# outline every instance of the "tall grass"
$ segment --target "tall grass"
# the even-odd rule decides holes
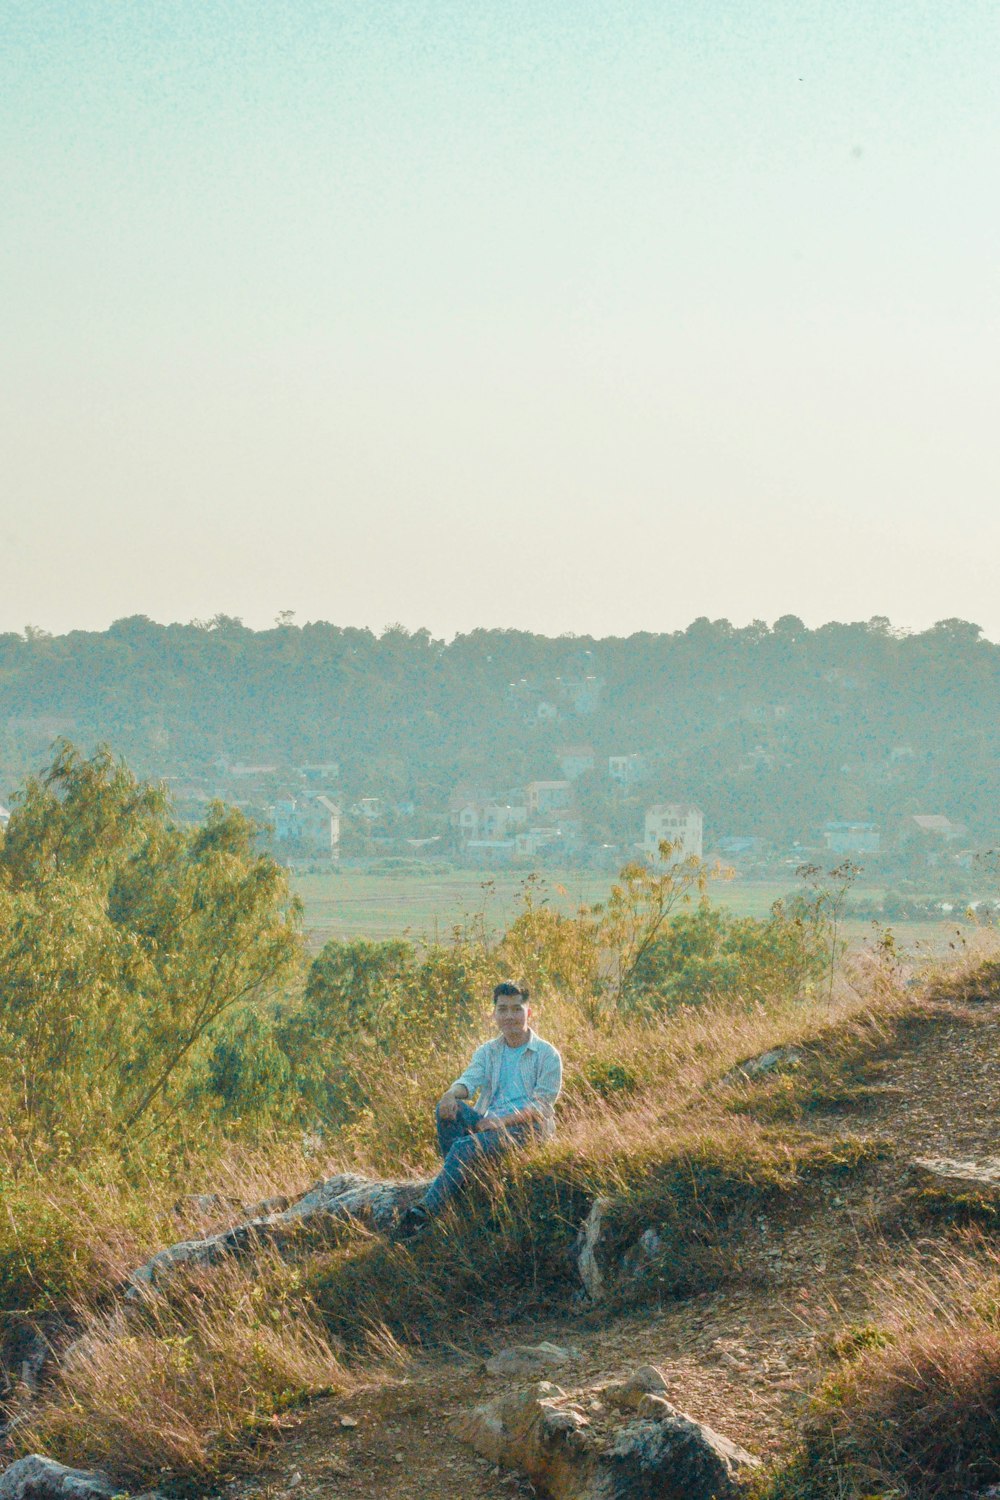
[[[558,1141],[515,1159],[440,1221],[426,1241],[408,1249],[347,1228],[333,1247],[303,1247],[291,1265],[271,1257],[176,1278],[166,1298],[123,1322],[117,1295],[129,1271],[165,1243],[210,1232],[247,1215],[260,1200],[302,1191],[318,1178],[348,1168],[388,1176],[434,1170],[433,1103],[489,1026],[485,983],[499,959],[480,953],[475,974],[484,997],[480,1015],[427,1000],[406,1010],[401,1027],[375,1047],[359,1025],[348,1037],[351,1066],[367,1086],[367,1102],[320,1141],[299,1126],[232,1140],[218,1120],[197,1143],[173,1135],[116,1153],[51,1153],[36,1165],[20,1153],[5,1175],[0,1227],[0,1302],[9,1309],[70,1308],[84,1334],[55,1380],[15,1432],[17,1448],[40,1447],[67,1462],[107,1466],[126,1483],[144,1483],[162,1468],[206,1478],[287,1404],[348,1381],[340,1341],[350,1345],[350,1361],[366,1357],[373,1332],[386,1326],[395,1337],[453,1338],[455,1317],[490,1315],[499,1287],[505,1288],[500,1316],[568,1306],[579,1287],[571,1249],[580,1222],[596,1195],[610,1198],[605,1253],[616,1258],[651,1224],[660,1234],[661,1252],[636,1296],[678,1296],[740,1273],[742,1229],[761,1204],[798,1211],[813,1182],[863,1167],[867,1152],[855,1142],[822,1142],[734,1116],[717,1084],[738,1062],[775,1046],[852,1034],[875,1042],[915,1005],[889,964],[868,958],[841,972],[830,992],[765,1002],[736,995],[668,1010],[610,1011],[577,1003],[567,979],[579,939],[559,925],[556,957],[536,956],[537,1027],[563,1050],[567,1076]],[[465,994],[470,972],[461,951],[455,954]]]
[[[140,1486],[171,1472],[207,1480],[241,1447],[285,1409],[317,1394],[348,1389],[352,1382],[302,1287],[301,1271],[265,1255],[251,1271],[230,1263],[211,1274],[178,1276],[168,1298],[159,1297],[127,1315],[120,1309],[83,1315],[83,1331],[67,1352],[55,1381],[39,1404],[23,1407],[16,1440],[21,1449],[56,1453],[67,1462],[84,1467],[111,1467],[119,1481]]]
[[[945,1500],[975,1493],[1000,1480],[1000,1249],[984,1240],[971,1238],[964,1245],[940,1250],[929,1263],[914,1263],[876,1282],[874,1302],[879,1309],[879,1322],[844,1347],[845,1362],[820,1389],[807,1425],[805,1450],[779,1482],[774,1494],[833,1496],[893,1493],[919,1500]]]

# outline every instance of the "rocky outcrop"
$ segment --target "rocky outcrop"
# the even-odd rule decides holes
[[[645,1392],[639,1398],[639,1415],[604,1434],[594,1429],[587,1411],[610,1397],[611,1387],[587,1391],[574,1398],[545,1382],[534,1388],[511,1393],[462,1415],[452,1426],[455,1433],[493,1463],[524,1471],[538,1491],[554,1500],[733,1500],[759,1461],[726,1438],[671,1405],[662,1395]],[[652,1378],[647,1367],[616,1387],[620,1399],[625,1389],[638,1393]]]
[[[593,1491],[594,1500],[676,1500],[725,1500],[738,1494],[743,1481],[760,1462],[731,1441],[657,1397],[647,1396],[641,1405],[639,1419],[624,1426],[599,1461],[597,1486]]]
[[[358,1174],[344,1173],[320,1182],[280,1212],[253,1218],[204,1239],[182,1241],[158,1252],[129,1276],[129,1295],[139,1296],[151,1289],[180,1266],[208,1266],[230,1256],[245,1254],[266,1244],[280,1248],[298,1239],[305,1232],[321,1234],[336,1223],[351,1220],[381,1232],[391,1232],[404,1211],[426,1192],[427,1180],[382,1181],[369,1179]]]
[[[111,1496],[122,1495],[122,1488],[100,1473],[69,1468],[35,1453],[18,1460],[9,1466],[0,1476],[0,1500],[110,1500]],[[150,1492],[140,1500],[161,1500]]]
[[[583,1286],[577,1300],[594,1304],[604,1301],[614,1283],[635,1281],[647,1273],[663,1247],[662,1237],[653,1226],[647,1227],[632,1247],[626,1251],[617,1263],[612,1264],[606,1254],[602,1265],[601,1248],[608,1212],[614,1200],[608,1197],[596,1197],[577,1234],[574,1251],[577,1270]]]
[[[586,1296],[592,1302],[597,1303],[603,1299],[605,1292],[605,1277],[596,1255],[602,1234],[604,1217],[612,1199],[597,1196],[579,1230],[575,1247],[576,1263]]]
[[[913,1159],[912,1166],[925,1185],[953,1192],[987,1191],[1000,1193],[1000,1158],[984,1158],[977,1161],[935,1157]]]

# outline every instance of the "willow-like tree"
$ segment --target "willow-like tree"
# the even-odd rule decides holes
[[[299,912],[281,868],[255,847],[256,827],[235,809],[214,805],[202,827],[176,825],[163,790],[139,781],[105,749],[88,758],[64,741],[46,773],[30,779],[17,797],[0,850],[0,1125],[27,1152],[108,1139],[139,1141],[185,1109],[192,1072],[220,1022],[237,1007],[261,1004],[300,960]]]

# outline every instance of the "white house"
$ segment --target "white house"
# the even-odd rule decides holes
[[[479,822],[480,836],[487,839],[501,839],[511,836],[514,831],[527,824],[528,810],[524,804],[513,804],[490,801],[481,804],[479,811]]]
[[[9,821],[10,815],[9,810],[1,804],[0,807],[0,829],[5,829]]]
[[[460,801],[456,800],[451,807],[450,818],[451,827],[455,830],[463,842],[479,838],[480,810],[480,804],[473,799]]]
[[[660,862],[660,843],[668,841],[675,847],[669,863],[675,863],[692,856],[701,858],[703,851],[703,816],[701,810],[689,803],[660,803],[652,806],[646,810],[643,848],[647,858],[654,862]]]
[[[510,837],[527,822],[528,812],[526,805],[502,803],[496,801],[471,798],[465,800],[459,799],[453,802],[450,817],[451,826],[457,833],[462,842],[500,840]]]
[[[312,798],[287,798],[277,801],[271,811],[275,841],[280,850],[288,854],[335,860],[339,858],[341,809],[325,795]]]

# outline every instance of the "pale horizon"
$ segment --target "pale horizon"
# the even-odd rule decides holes
[[[1000,640],[1000,508],[996,465],[1000,16],[989,4],[727,4],[466,3],[300,4],[51,4],[11,7],[0,21],[4,310],[0,317],[1,631],[97,629],[135,613],[169,623],[227,613],[263,629],[281,612],[380,630],[395,620],[446,638],[481,626],[604,636],[681,629],[695,619],[889,620],[914,631],[956,616]]]

